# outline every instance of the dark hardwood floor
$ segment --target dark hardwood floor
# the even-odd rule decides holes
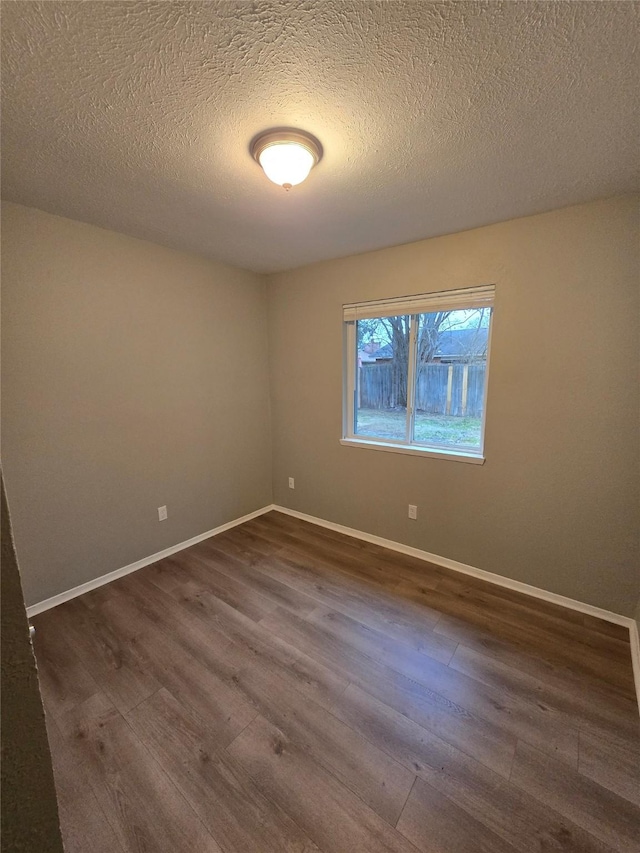
[[[35,645],[51,743],[63,834],[68,853],[197,853],[211,851],[230,853],[510,853],[640,851],[640,733],[627,630],[272,512],[35,617]]]

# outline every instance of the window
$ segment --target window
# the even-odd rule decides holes
[[[474,288],[343,306],[346,346],[343,443],[401,452],[440,456],[474,462],[482,462],[488,369],[494,294],[493,285]]]

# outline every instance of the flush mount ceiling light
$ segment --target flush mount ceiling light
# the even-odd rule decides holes
[[[302,130],[271,130],[260,134],[252,141],[250,149],[252,155],[270,180],[287,190],[305,180],[313,167],[318,163],[322,156],[322,146],[316,138]]]

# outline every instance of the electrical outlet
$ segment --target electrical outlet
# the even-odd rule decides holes
[[[409,519],[416,520],[417,518],[417,506],[415,505],[409,505],[408,508],[408,515]]]
[[[167,510],[167,506],[160,506],[162,507],[158,507],[158,517],[159,521],[162,521],[167,519],[168,515]]]
[[[295,482],[293,477],[289,477],[288,480],[289,488],[291,489],[295,489]]]

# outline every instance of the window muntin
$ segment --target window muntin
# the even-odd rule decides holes
[[[408,448],[482,456],[493,298],[493,286],[382,302],[345,306],[344,313],[347,332],[347,358],[344,438]],[[398,311],[404,307],[430,309],[407,313]]]

